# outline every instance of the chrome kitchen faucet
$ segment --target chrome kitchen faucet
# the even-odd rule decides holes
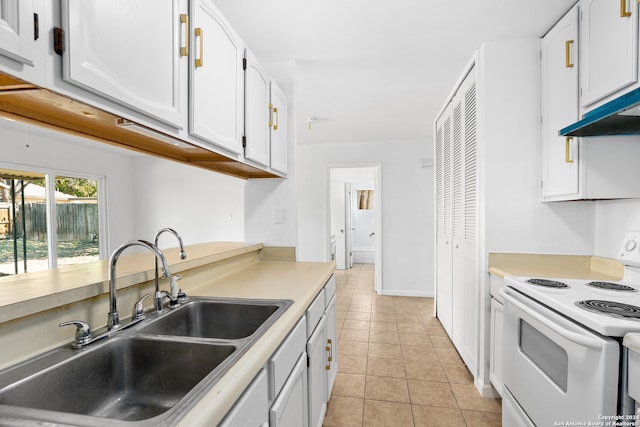
[[[171,277],[168,265],[164,256],[157,246],[149,242],[142,240],[131,240],[118,247],[113,253],[109,261],[109,289],[110,295],[109,299],[110,303],[108,316],[107,329],[103,334],[93,337],[89,325],[85,322],[76,320],[60,323],[59,326],[63,326],[72,325],[76,326],[76,340],[72,347],[79,348],[89,344],[97,340],[108,336],[114,331],[123,327],[119,319],[119,315],[117,309],[116,286],[116,264],[122,252],[126,249],[133,246],[141,246],[147,248],[155,254],[156,264],[159,260],[163,270],[163,277]],[[130,326],[138,322],[144,318],[144,315],[135,316],[135,308],[142,305],[142,301],[146,296],[139,300],[134,307],[134,315],[131,320],[126,326]],[[156,281],[158,277],[158,271],[156,266]]]
[[[162,302],[164,297],[166,297],[175,305],[180,302],[186,301],[187,296],[183,294],[178,290],[177,282],[180,278],[180,275],[170,276],[170,292],[162,291],[159,288],[158,262],[156,258],[155,275],[155,282],[154,305],[155,313],[160,313],[163,311]],[[180,249],[180,259],[185,260],[187,257],[184,247],[183,240],[178,232],[171,228],[162,228],[155,234],[154,243],[157,247],[160,235],[166,232],[174,235],[178,241]]]

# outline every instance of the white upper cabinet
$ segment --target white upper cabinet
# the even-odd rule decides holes
[[[62,18],[66,41],[66,46],[63,56],[63,80],[92,92],[179,129],[186,124],[187,107],[182,97],[187,96],[180,91],[181,81],[186,80],[187,61],[188,17],[186,0],[172,0],[160,2],[156,0],[62,0]]]
[[[242,152],[244,78],[243,69],[244,45],[210,0],[191,0],[191,40],[192,52],[190,60],[190,112],[189,131],[191,135],[208,142],[213,143],[237,154]]]
[[[555,197],[575,197],[579,191],[579,162],[578,139],[558,136],[558,130],[578,120],[578,54],[579,50],[578,29],[579,10],[576,6],[561,19],[541,40],[541,155],[542,193],[543,199]]]
[[[266,73],[251,52],[247,48],[246,55],[245,84],[245,158],[265,166],[270,166],[270,129],[269,125],[270,117],[270,111],[269,107],[270,99],[270,80]]]
[[[35,20],[33,0],[0,0],[0,54],[20,63],[33,66],[34,64],[36,51],[35,44],[36,34],[34,30],[35,24]]]
[[[558,136],[559,130],[577,121],[580,115],[578,81],[582,92],[582,108],[591,103],[591,108],[597,107],[596,101],[602,102],[622,88],[626,88],[635,81],[637,50],[637,29],[632,29],[633,36],[626,30],[619,32],[622,26],[637,26],[637,5],[621,2],[585,0],[572,9],[541,39],[541,122],[540,133],[541,173],[541,200],[546,202],[567,200],[633,198],[640,196],[640,188],[635,184],[640,178],[640,170],[634,164],[640,153],[640,146],[634,138],[628,136],[575,138]],[[626,16],[630,10],[631,17]]]
[[[638,37],[638,0],[583,0],[580,4],[582,16],[580,33],[581,39],[581,69],[580,73],[581,99],[581,106],[584,108],[632,84],[637,81]]]
[[[270,148],[271,152],[270,157],[270,164],[271,168],[284,174],[287,174],[287,151],[288,147],[287,130],[287,101],[283,92],[272,79],[270,85],[270,96],[271,100],[270,107],[271,111],[270,130]]]

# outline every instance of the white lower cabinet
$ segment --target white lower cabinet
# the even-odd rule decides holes
[[[269,400],[272,404],[269,414],[270,427],[307,427],[308,412],[307,405],[307,355],[305,349],[307,338],[306,318],[303,316],[277,350],[268,361],[269,381]]]
[[[303,427],[308,425],[307,404],[307,354],[303,353],[299,358],[273,405],[269,413],[269,427]]]
[[[330,299],[326,309],[326,340],[327,344],[325,349],[328,353],[328,363],[325,369],[327,378],[326,387],[326,401],[329,401],[335,380],[337,375],[338,365],[337,343],[336,310],[336,298],[334,294]],[[325,297],[329,294],[325,287]]]
[[[335,277],[332,276],[307,309],[302,317],[266,363],[266,367],[256,377],[224,419],[221,426],[226,427],[314,427],[321,427],[338,370],[336,316]]]
[[[269,420],[268,383],[266,370],[262,368],[258,374],[231,410],[220,424],[219,427],[259,427],[268,426]]]
[[[325,348],[326,338],[326,316],[322,315],[321,319],[307,343],[308,367],[307,377],[309,409],[309,427],[321,427],[327,407],[326,392],[326,368],[328,362]]]
[[[309,332],[309,336],[307,344],[308,361],[308,373],[309,427],[321,427],[327,408],[327,403],[330,398],[338,367],[337,350],[336,307],[335,293],[336,287],[335,278],[333,275],[318,295],[307,311],[307,328]]]
[[[502,368],[503,363],[502,346],[503,316],[503,304],[496,299],[492,298],[491,301],[491,320],[490,365],[490,381],[500,396],[503,396],[503,389]]]

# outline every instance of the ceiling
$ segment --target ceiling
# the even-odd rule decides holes
[[[433,121],[474,51],[485,41],[542,36],[577,0],[321,0],[213,0],[268,72],[287,94],[289,105],[293,110],[298,144],[313,143],[374,141],[431,140]],[[317,118],[308,130],[309,117]]]

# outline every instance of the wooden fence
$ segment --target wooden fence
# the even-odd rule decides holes
[[[79,241],[90,242],[97,239],[99,229],[98,216],[98,204],[78,204],[56,204],[57,220],[57,235],[59,241]],[[20,239],[23,233],[22,217],[23,213],[26,221],[26,234],[28,239],[43,240],[47,239],[46,232],[46,205],[43,203],[32,203],[24,205],[24,212],[21,208],[17,213],[15,225],[17,228],[17,234]],[[2,237],[12,237],[13,230],[9,230],[8,235]]]

